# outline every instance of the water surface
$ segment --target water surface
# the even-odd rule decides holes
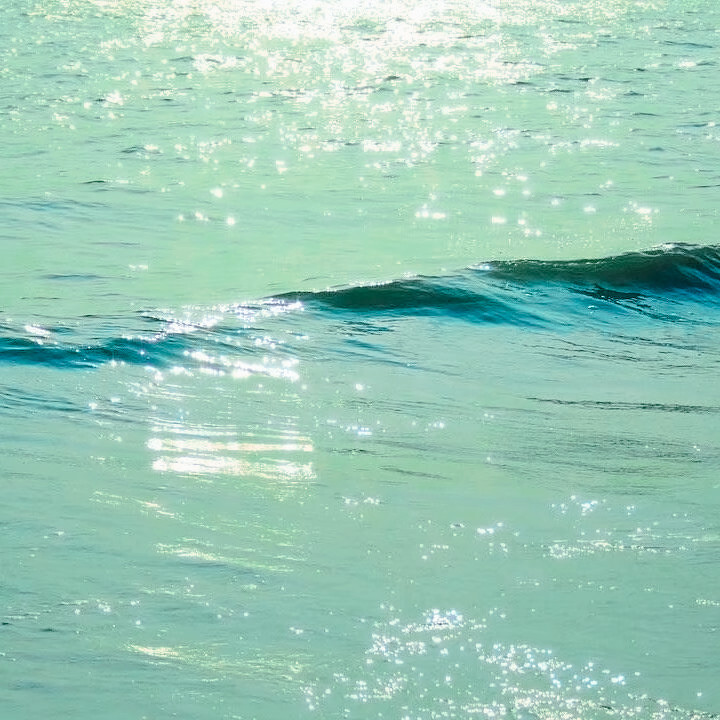
[[[719,512],[720,255],[715,232],[719,160],[716,7],[706,0],[654,2],[331,3],[327,2],[90,2],[0,3],[0,126],[2,130],[0,336],[3,507],[0,523],[4,549],[0,585],[0,701],[8,717],[244,718],[710,718],[719,712],[717,635],[720,615]]]

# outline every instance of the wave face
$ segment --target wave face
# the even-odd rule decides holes
[[[602,285],[611,289],[652,295],[675,294],[697,295],[701,301],[707,300],[706,296],[717,297],[720,292],[720,246],[699,246],[675,244],[643,252],[634,252],[606,258],[559,262],[550,262],[526,260],[491,264],[490,272],[492,277],[529,285],[552,283],[560,283],[576,289]]]
[[[557,302],[552,314],[573,313],[577,294],[616,305],[623,305],[650,314],[653,307],[680,300],[704,304],[717,304],[720,299],[720,246],[673,245],[645,252],[635,252],[607,258],[559,262],[527,260],[493,262],[475,266],[462,274],[446,277],[422,277],[400,280],[384,284],[351,287],[312,293],[293,293],[280,297],[314,307],[324,307],[346,312],[409,315],[437,314],[463,318],[469,321],[527,324],[543,323],[548,302],[542,300],[544,292]]]
[[[131,318],[135,332],[108,333],[108,328],[86,329],[98,320],[90,317],[80,321],[79,328],[16,328],[8,324],[0,327],[0,362],[73,369],[95,367],[111,362],[167,367],[176,364],[206,342],[232,352],[241,338],[253,342],[253,325],[284,323],[292,333],[301,312],[304,323],[311,316],[318,319],[395,320],[418,317],[464,321],[468,323],[565,330],[577,326],[585,328],[609,322],[622,323],[632,318],[656,322],[687,322],[716,325],[720,320],[712,315],[720,303],[720,246],[673,245],[644,252],[635,252],[607,258],[560,262],[524,260],[483,263],[449,276],[403,278],[385,283],[351,286],[312,292],[290,292],[250,303],[215,309],[216,317],[212,323],[170,321],[148,313]],[[109,328],[122,330],[122,322],[116,319]],[[75,339],[80,333],[88,340]]]
[[[708,312],[720,305],[720,246],[671,245],[643,252],[634,252],[606,258],[569,261],[518,260],[481,263],[454,275],[403,278],[387,283],[344,287],[316,292],[288,293],[274,299],[288,304],[297,303],[307,310],[321,314],[337,314],[343,317],[396,319],[423,316],[430,316],[483,324],[499,324],[530,328],[566,329],[578,326],[585,328],[609,322],[625,322],[630,318],[658,322],[692,321],[702,324],[716,322]]]

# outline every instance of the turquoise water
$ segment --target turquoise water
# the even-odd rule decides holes
[[[720,443],[720,252],[716,232],[720,161],[717,6],[709,2],[323,2],[50,2],[0,2],[0,242],[0,408],[1,438],[0,708],[7,718],[328,718],[701,719],[720,713]]]

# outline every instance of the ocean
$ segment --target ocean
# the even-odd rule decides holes
[[[2,504],[0,511],[0,713],[4,719],[247,720],[309,719],[708,720],[720,715],[720,251],[717,233],[720,181],[720,9],[711,0],[490,0],[479,2],[305,0],[0,0],[0,417]]]

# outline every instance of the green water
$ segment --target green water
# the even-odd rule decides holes
[[[117,293],[147,303],[227,302],[285,289],[396,277],[404,272],[434,272],[489,258],[602,256],[676,240],[706,243],[715,218],[718,150],[714,9],[706,3],[541,3],[420,6],[337,3],[60,3],[4,5],[2,12],[3,185],[8,278],[20,277],[30,293],[47,293],[33,273],[101,275],[93,299]],[[14,312],[12,290],[2,303]],[[67,303],[69,292],[52,288]]]
[[[547,287],[507,285],[518,314],[540,302],[556,324],[478,323],[428,303],[428,312],[336,311],[257,303],[276,294],[430,275],[451,280],[467,266],[502,260],[603,258],[674,243],[715,245],[720,158],[717,6],[708,0],[651,2],[253,2],[0,2],[0,223],[1,427],[0,706],[3,718],[408,718],[710,718],[720,711],[720,570],[717,300],[671,298],[662,318],[634,313],[630,293],[610,314],[596,297],[571,306]],[[148,362],[122,354],[140,337]]]

